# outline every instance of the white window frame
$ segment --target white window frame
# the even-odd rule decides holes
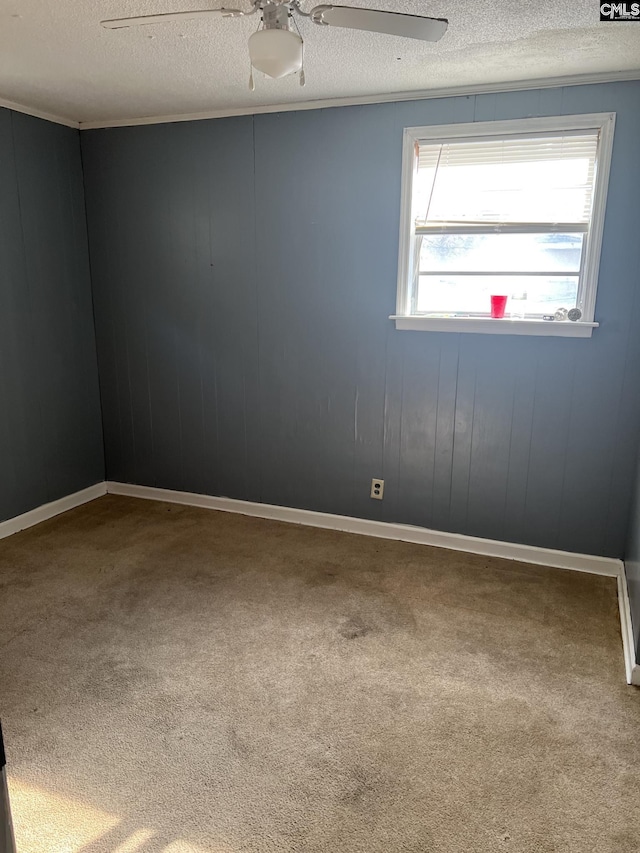
[[[399,330],[466,332],[497,334],[518,334],[552,336],[589,337],[599,324],[594,320],[602,240],[616,113],[596,113],[588,114],[405,128],[403,138],[402,185],[396,314],[390,316]],[[591,219],[588,230],[578,291],[583,295],[583,317],[578,321],[548,321],[535,319],[445,318],[411,314],[410,282],[412,278],[412,198],[416,144],[446,142],[459,139],[503,136],[543,132],[561,133],[576,130],[599,130],[600,136],[596,165]]]

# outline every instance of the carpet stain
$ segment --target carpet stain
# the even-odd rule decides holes
[[[83,853],[134,849],[146,853],[474,853],[636,853],[640,771],[640,692],[625,685],[614,579],[186,507],[107,496],[0,542],[0,701],[11,785],[31,795],[15,798],[19,853],[75,853],[73,836],[98,814],[105,824],[86,841]]]
[[[357,618],[351,618],[347,620],[340,626],[339,631],[340,636],[348,640],[352,640],[363,637],[371,632],[372,628]]]

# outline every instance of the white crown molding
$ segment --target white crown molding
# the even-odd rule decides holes
[[[0,107],[58,124],[75,129],[79,129],[80,125],[78,121],[61,116],[6,99],[0,96]]]
[[[85,130],[192,121],[269,113],[310,110],[359,105],[366,105],[484,94],[490,94],[517,91],[640,80],[640,69],[626,71],[593,73],[560,77],[443,88],[363,96],[322,99],[306,101],[189,113],[181,113],[166,115],[156,115],[119,119],[87,121],[79,121],[79,130]]]
[[[604,72],[518,81],[483,84],[468,86],[448,87],[374,95],[335,98],[198,112],[143,116],[128,118],[85,121],[73,119],[0,97],[0,106],[18,112],[76,129],[85,130],[190,121],[270,113],[321,109],[335,107],[378,104],[396,102],[518,91],[640,80],[640,69],[626,71]]]
[[[0,539],[5,538],[35,525],[106,494],[106,485],[103,481],[94,485],[52,502],[43,505],[25,513],[5,521],[0,522]]]

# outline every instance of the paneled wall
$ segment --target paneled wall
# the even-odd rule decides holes
[[[640,464],[638,467],[631,513],[625,560],[632,618],[637,650],[636,658],[640,663]]]
[[[622,83],[82,132],[108,478],[117,480],[413,524],[474,535],[617,557],[623,554],[640,420],[640,280],[640,173],[636,164],[640,124],[640,83]],[[617,122],[596,318],[602,325],[589,340],[398,332],[388,318],[395,308],[402,131],[405,126],[616,110]],[[369,499],[371,477],[386,479],[384,501]]]
[[[103,480],[104,463],[82,174],[78,132],[42,120],[0,109],[0,521]]]

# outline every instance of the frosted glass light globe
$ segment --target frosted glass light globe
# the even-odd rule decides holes
[[[302,66],[302,38],[289,30],[272,28],[259,30],[251,35],[248,42],[251,64],[258,70],[273,78],[280,78],[300,70]]]

